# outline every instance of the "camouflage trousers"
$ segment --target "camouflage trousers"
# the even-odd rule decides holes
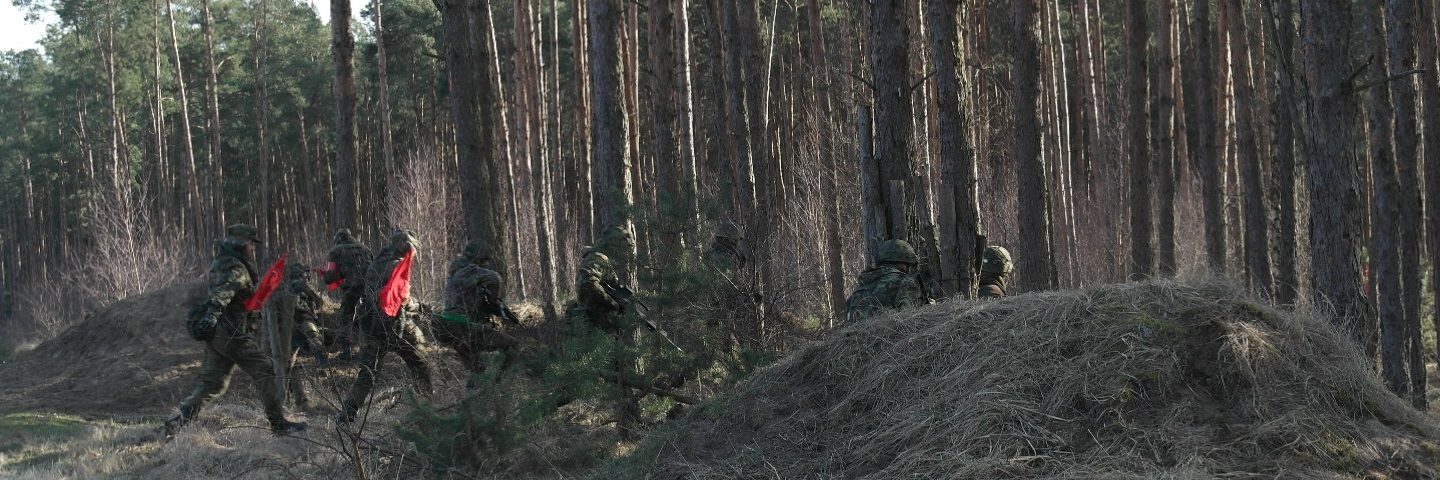
[[[365,333],[358,361],[359,365],[359,372],[343,403],[344,414],[352,417],[367,400],[373,390],[375,378],[380,372],[385,356],[391,352],[396,353],[406,364],[417,384],[417,390],[428,396],[432,390],[432,382],[430,369],[420,349],[424,339],[415,324],[407,319],[391,320],[392,326],[375,325],[383,320],[372,319],[366,327],[362,329]]]
[[[362,288],[347,288],[342,286],[340,290],[342,294],[341,307],[334,323],[335,342],[344,359],[348,359],[353,346],[360,342],[359,325],[356,317],[357,311],[362,295]]]
[[[249,375],[259,391],[267,418],[273,421],[284,417],[283,404],[275,383],[275,375],[271,360],[259,348],[251,335],[223,327],[215,338],[205,343],[205,350],[199,377],[199,383],[189,396],[182,401],[180,408],[182,418],[192,418],[210,401],[220,396],[227,390],[235,368],[239,367]]]

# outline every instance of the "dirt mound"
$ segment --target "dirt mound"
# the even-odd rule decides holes
[[[199,344],[188,337],[184,329],[188,298],[197,285],[176,285],[114,303],[50,340],[0,366],[0,413],[32,411],[43,411],[91,416],[164,414],[169,412],[194,381],[192,372],[200,366]]]
[[[809,345],[647,440],[639,451],[611,467],[627,475],[672,478],[1208,478],[1223,476],[1282,478],[1437,478],[1440,425],[1384,389],[1355,348],[1323,316],[1280,310],[1224,283],[1157,281],[1024,295],[996,301],[952,301],[842,328],[825,340]]]

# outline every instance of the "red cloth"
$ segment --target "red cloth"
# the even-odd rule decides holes
[[[284,276],[285,270],[285,260],[289,254],[282,254],[278,260],[274,263],[262,278],[256,288],[255,293],[245,300],[244,306],[246,311],[253,312],[259,310],[269,296],[277,288]]]
[[[391,273],[390,277],[379,291],[378,303],[385,315],[392,317],[396,316],[408,297],[410,286],[410,276],[414,250],[408,251]]]
[[[326,269],[321,270],[317,270],[317,274],[323,279],[329,273],[335,271],[338,267],[336,263],[332,261],[327,263]],[[328,291],[335,291],[340,287],[344,280],[343,278],[327,284]]]

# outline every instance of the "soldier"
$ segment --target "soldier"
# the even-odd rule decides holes
[[[926,304],[925,294],[917,279],[911,274],[918,264],[918,258],[912,246],[907,241],[895,239],[886,241],[879,246],[876,258],[878,264],[861,273],[856,287],[846,302],[847,312],[847,320],[854,321],[868,318],[878,313],[883,309],[900,309]]]
[[[704,256],[712,265],[725,271],[744,268],[748,261],[748,256],[742,249],[742,237],[739,227],[732,222],[726,221],[721,223],[717,229],[708,252]]]
[[[575,335],[590,335],[597,331],[609,337],[607,344],[612,349],[610,371],[604,374],[614,382],[618,392],[618,427],[623,438],[632,438],[641,419],[638,394],[632,389],[645,383],[635,373],[636,360],[627,348],[634,342],[631,335],[635,326],[624,317],[625,305],[611,294],[610,290],[622,284],[620,278],[621,270],[609,254],[615,254],[623,258],[633,251],[633,240],[624,228],[617,226],[607,228],[595,246],[587,247],[577,273],[576,288],[576,300],[566,312]]]
[[[342,228],[334,236],[335,246],[328,252],[327,259],[330,265],[324,274],[323,281],[327,284],[340,283],[337,289],[342,298],[340,311],[336,326],[337,340],[340,350],[340,360],[350,361],[352,347],[359,337],[355,315],[357,305],[365,290],[365,270],[372,260],[369,249],[357,242],[349,230]]]
[[[305,409],[309,407],[308,396],[303,383],[305,374],[304,368],[295,359],[298,354],[306,354],[314,356],[318,365],[325,365],[327,358],[325,354],[323,336],[319,327],[317,314],[323,306],[323,299],[312,287],[308,280],[309,268],[300,262],[287,265],[287,288],[296,298],[294,317],[294,329],[291,342],[293,350],[289,356],[290,370],[287,379],[289,393],[298,408]]]
[[[363,339],[359,362],[360,370],[348,394],[342,403],[342,411],[335,420],[340,423],[348,423],[354,420],[359,408],[367,399],[373,387],[375,377],[379,372],[385,355],[392,351],[401,357],[415,378],[419,392],[428,396],[432,390],[430,369],[419,348],[424,342],[423,337],[404,307],[393,317],[383,312],[378,302],[380,293],[405,254],[417,248],[419,243],[413,233],[407,230],[396,229],[391,235],[390,244],[379,252],[367,270],[365,279],[366,291],[360,310],[359,324]]]
[[[1010,254],[1005,248],[995,245],[990,245],[983,251],[978,294],[980,298],[1000,298],[1006,296],[1005,285],[1007,276],[1014,269]]]
[[[483,353],[511,349],[518,345],[518,340],[498,329],[497,317],[508,318],[507,322],[519,322],[505,304],[503,280],[500,274],[492,269],[492,259],[488,250],[477,240],[467,245],[461,255],[450,264],[449,275],[442,298],[445,310],[440,316],[441,321],[432,323],[432,329],[438,341],[454,349],[467,369],[474,373],[482,373],[485,368]]]
[[[252,333],[255,314],[246,310],[244,303],[254,293],[258,281],[254,259],[256,244],[261,243],[257,228],[244,224],[235,224],[226,229],[227,236],[217,243],[216,254],[208,273],[209,284],[204,303],[196,307],[199,318],[192,321],[192,336],[204,342],[204,355],[196,388],[182,401],[176,414],[165,421],[165,435],[170,436],[196,416],[206,403],[224,393],[237,366],[250,375],[259,392],[272,432],[282,434],[303,431],[307,425],[286,419],[281,394],[275,386],[275,372],[270,358],[260,351]]]

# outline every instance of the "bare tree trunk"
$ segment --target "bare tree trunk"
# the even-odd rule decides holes
[[[859,164],[859,176],[861,191],[861,202],[865,252],[868,264],[875,264],[879,243],[886,237],[888,213],[885,204],[885,197],[882,191],[883,175],[879,167],[874,151],[873,129],[872,125],[873,119],[870,107],[862,105],[857,108],[856,121]]]
[[[908,69],[909,48],[909,35],[903,0],[880,0],[872,3],[870,12],[872,84],[874,88],[875,111],[874,122],[874,157],[880,173],[880,192],[883,199],[884,219],[884,239],[908,239],[915,243],[920,221],[915,212],[919,206],[911,202],[918,197],[911,193],[923,187],[915,180],[910,144],[913,124],[910,96],[910,77]],[[933,262],[933,258],[921,258],[922,264],[927,265]]]
[[[218,83],[217,71],[214,56],[214,41],[212,29],[213,22],[210,11],[210,0],[201,0],[202,9],[201,26],[205,41],[207,77],[206,81],[207,111],[208,118],[207,127],[208,138],[207,142],[208,162],[212,170],[212,186],[209,195],[212,202],[211,207],[213,226],[225,225],[224,180],[222,158],[222,125],[219,118]],[[212,236],[215,226],[199,233],[203,239]]]
[[[1226,246],[1225,175],[1223,156],[1217,149],[1216,90],[1221,77],[1215,70],[1215,56],[1212,49],[1212,31],[1210,25],[1210,0],[1203,0],[1195,3],[1193,40],[1194,48],[1195,95],[1194,102],[1194,129],[1197,138],[1193,142],[1194,149],[1191,153],[1191,163],[1202,169],[1204,206],[1204,223],[1207,266],[1216,272],[1224,272],[1227,254]]]
[[[1406,73],[1417,69],[1415,24],[1417,12],[1414,0],[1389,0],[1387,14],[1389,30],[1387,41],[1391,72],[1406,75],[1390,82],[1389,86],[1395,103],[1394,117],[1395,156],[1400,189],[1399,194],[1399,216],[1409,221],[1399,222],[1403,313],[1407,334],[1412,401],[1418,408],[1424,408],[1426,403],[1426,368],[1423,353],[1424,347],[1420,329],[1422,241],[1423,226],[1417,220],[1423,217],[1418,158],[1419,132],[1417,121],[1416,90],[1416,78]]]
[[[487,61],[493,54],[484,27],[488,22],[488,10],[475,2],[463,0],[441,0],[436,2],[443,19],[452,113],[455,129],[461,202],[471,208],[464,208],[466,232],[471,239],[483,242],[498,254],[507,250],[506,226],[503,214],[504,208],[500,196],[497,160],[494,153],[494,89]],[[503,276],[506,262],[495,262]]]
[[[1278,237],[1275,242],[1277,257],[1276,299],[1282,304],[1294,304],[1299,298],[1299,259],[1296,249],[1299,225],[1297,214],[1298,207],[1297,188],[1299,174],[1295,149],[1297,116],[1293,113],[1297,100],[1292,93],[1295,87],[1293,57],[1295,35],[1292,0],[1277,0],[1273,28],[1275,32],[1278,74],[1273,76],[1275,83],[1275,98],[1272,104],[1275,128],[1276,159],[1277,167],[1274,178],[1278,187],[1277,191],[1279,219]]]
[[[623,93],[619,84],[619,39],[621,24],[619,0],[589,0],[588,10],[590,82],[592,94],[591,125],[591,143],[593,147],[593,173],[596,202],[596,232],[613,225],[629,230],[629,219],[624,212],[630,203],[630,178],[623,143],[626,136],[620,101]]]
[[[255,102],[257,158],[252,161],[259,165],[260,179],[258,186],[260,199],[258,210],[251,210],[247,216],[252,224],[258,223],[264,239],[270,240],[277,227],[267,221],[272,210],[273,198],[271,152],[268,135],[268,122],[269,106],[267,76],[268,50],[268,0],[261,0],[256,25],[256,33],[254,38],[252,74],[254,78],[256,97]]]
[[[1086,147],[1080,151],[1081,157],[1075,174],[1079,176],[1087,199],[1093,194],[1092,164],[1102,158],[1099,128],[1100,117],[1098,83],[1095,57],[1097,53],[1092,51],[1093,38],[1100,33],[1093,32],[1090,26],[1090,4],[1088,0],[1080,0],[1074,3],[1079,12],[1072,12],[1073,21],[1078,22],[1077,31],[1077,45],[1079,80],[1081,84],[1079,97],[1084,125],[1083,143]]]
[[[1038,53],[1034,18],[1038,8],[1037,0],[1017,0],[1012,5],[1013,29],[1015,33],[1013,79],[1015,91],[1015,127],[1016,185],[1018,196],[1018,219],[1021,254],[1016,263],[1020,287],[1024,290],[1040,290],[1054,288],[1057,282],[1052,243],[1045,161],[1039,154],[1039,128],[1037,116],[1038,79],[1037,72]]]
[[[1437,53],[1437,36],[1440,32],[1436,10],[1439,6],[1422,0],[1418,0],[1419,11],[1417,17],[1421,23],[1416,32],[1419,37],[1417,45],[1419,63],[1415,68],[1424,70],[1419,77],[1423,111],[1424,143],[1423,147],[1426,190],[1427,230],[1431,269],[1431,292],[1440,292],[1440,253],[1440,57]],[[1433,321],[1435,328],[1440,329],[1440,309],[1435,309]],[[1436,358],[1440,358],[1440,344],[1437,344]]]
[[[935,71],[939,161],[941,165],[942,196],[940,250],[942,289],[964,297],[973,296],[974,286],[978,272],[974,271],[974,241],[980,232],[977,169],[975,158],[964,135],[968,128],[960,104],[961,87],[956,67],[957,55],[956,15],[959,4],[958,0],[940,0],[929,5],[927,21],[930,38],[930,51]]]
[[[745,53],[740,36],[740,21],[734,4],[722,1],[720,5],[723,27],[725,76],[725,127],[728,131],[725,136],[726,151],[732,162],[732,208],[738,211],[739,217],[749,222],[757,214],[758,202],[755,180],[755,166],[752,151],[757,147],[752,145],[748,132],[753,127],[749,125],[745,107],[745,76],[744,71]]]
[[[653,123],[651,143],[659,190],[658,205],[680,205],[682,198],[683,165],[679,132],[681,118],[675,107],[681,105],[675,82],[675,56],[674,47],[676,16],[674,0],[652,0],[648,10],[650,100],[649,105]],[[668,214],[662,206],[660,225],[668,230],[655,232],[660,245],[656,252],[660,263],[667,263],[684,245],[683,228],[672,228],[684,224],[685,216]]]
[[[1311,272],[1316,304],[1332,306],[1336,320],[1363,347],[1370,358],[1375,356],[1377,326],[1368,303],[1362,294],[1360,255],[1364,236],[1361,227],[1360,171],[1358,159],[1353,152],[1358,116],[1357,93],[1348,73],[1355,71],[1346,36],[1337,34],[1348,30],[1353,15],[1349,3],[1341,1],[1301,1],[1300,5],[1304,26],[1304,52],[1308,103],[1308,157],[1310,185],[1310,232],[1312,257],[1326,260],[1315,262]]]
[[[1126,9],[1127,81],[1131,167],[1130,177],[1131,275],[1136,277],[1153,276],[1156,270],[1154,246],[1151,185],[1154,181],[1151,172],[1148,131],[1145,126],[1147,111],[1148,92],[1146,88],[1146,48],[1148,37],[1145,22],[1145,3],[1141,0],[1128,0]]]
[[[1228,30],[1231,43],[1231,59],[1234,71],[1236,137],[1238,145],[1238,158],[1245,189],[1243,197],[1245,225],[1244,240],[1245,271],[1248,275],[1249,284],[1261,294],[1268,296],[1273,290],[1273,277],[1270,254],[1267,196],[1257,141],[1256,115],[1253,106],[1257,103],[1250,71],[1250,57],[1246,31],[1246,25],[1240,0],[1225,0],[1227,4]]]
[[[1177,77],[1174,62],[1176,56],[1174,0],[1160,0],[1158,4],[1158,19],[1156,55],[1157,63],[1157,81],[1155,86],[1158,90],[1157,107],[1156,143],[1160,149],[1156,152],[1158,189],[1158,273],[1162,275],[1174,275],[1177,271],[1176,217],[1178,180],[1177,175],[1177,162],[1185,161],[1177,156],[1174,85]]]
[[[807,66],[810,70],[811,101],[816,102],[818,113],[811,122],[811,135],[816,136],[818,155],[827,171],[822,173],[825,216],[824,241],[826,277],[832,316],[828,325],[833,327],[834,323],[845,310],[846,297],[840,224],[838,173],[838,155],[834,155],[830,124],[834,114],[832,98],[835,94],[826,63],[828,59],[823,27],[820,17],[819,0],[807,0],[806,8],[809,55]]]
[[[377,107],[379,116],[381,149],[381,159],[383,163],[378,181],[380,189],[378,193],[381,211],[388,202],[388,180],[399,168],[395,156],[391,122],[391,108],[389,96],[389,73],[386,50],[385,31],[383,24],[384,0],[373,0],[371,7],[375,29],[374,38],[376,49],[376,64],[378,80],[377,89]]]
[[[354,41],[350,31],[351,8],[349,0],[331,0],[331,10],[332,56],[335,67],[334,93],[335,99],[334,140],[334,157],[336,165],[336,204],[333,221],[335,228],[356,227],[357,191],[355,120],[356,99],[353,64]]]
[[[1389,88],[1381,87],[1368,89],[1367,106],[1369,136],[1367,140],[1374,176],[1372,258],[1378,296],[1382,376],[1391,390],[1403,398],[1408,394],[1409,382],[1406,365],[1406,326],[1404,317],[1399,236],[1400,193],[1394,154],[1394,111]],[[1373,55],[1370,78],[1374,82],[1383,82],[1389,73],[1383,3],[1363,6],[1370,49]]]
[[[196,242],[205,242],[204,237],[200,236],[204,231],[204,213],[198,185],[198,175],[193,148],[192,130],[188,106],[188,97],[179,50],[178,39],[176,35],[172,2],[166,1],[166,12],[170,27],[171,44],[181,113],[183,136],[183,147],[186,172],[185,184],[187,202],[191,211],[188,215],[191,222],[189,233],[196,235]]]

